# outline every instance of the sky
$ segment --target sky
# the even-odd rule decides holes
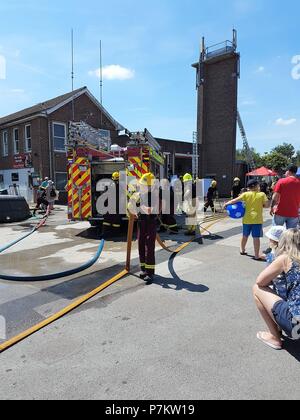
[[[278,0],[100,0],[54,0],[50,1],[24,0],[0,0],[0,117],[67,92],[71,91],[71,62],[70,31],[74,28],[75,60],[75,88],[86,86],[99,99],[99,42],[101,38],[103,49],[103,104],[115,119],[130,130],[135,131],[147,127],[154,136],[179,140],[190,141],[196,128],[196,104],[195,71],[190,65],[198,60],[201,37],[205,35],[207,47],[231,38],[233,26],[238,30],[238,49],[241,54],[241,78],[239,82],[239,107],[250,145],[263,153],[285,141],[292,143],[296,149],[300,149],[300,38],[299,26],[300,6],[299,0],[291,0],[284,5]],[[239,135],[238,146],[243,145]]]

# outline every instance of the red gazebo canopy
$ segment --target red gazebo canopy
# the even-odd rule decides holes
[[[248,173],[247,176],[251,176],[256,177],[254,176],[260,177],[273,176],[277,176],[278,174],[278,173],[272,170],[265,167],[262,167],[257,169],[252,172]]]

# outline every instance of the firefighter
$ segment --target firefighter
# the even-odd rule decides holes
[[[112,174],[112,180],[115,184],[116,188],[115,190],[116,194],[116,214],[111,214],[107,213],[104,217],[102,233],[104,239],[106,239],[109,235],[117,233],[119,233],[121,228],[122,217],[119,213],[119,191],[120,189],[119,184],[120,176],[119,172],[116,172]]]
[[[206,213],[209,207],[211,207],[213,213],[216,213],[215,207],[214,200],[217,196],[218,191],[217,190],[217,181],[213,180],[210,187],[208,190],[207,196],[207,200],[204,207],[204,212]]]
[[[168,181],[166,179],[164,184],[163,182],[161,187],[160,194],[160,198],[162,202],[164,198],[163,195],[163,191],[165,191],[169,190],[170,196],[169,195],[170,204],[170,208],[167,207],[167,202],[165,208],[162,208],[162,213],[160,217],[160,227],[159,232],[164,232],[168,231],[172,234],[177,234],[179,230],[175,216],[175,196],[174,187],[170,185]],[[169,211],[169,212],[164,213],[164,209],[166,211],[167,208]]]
[[[183,176],[183,183],[184,185],[183,194],[184,210],[188,217],[191,218],[195,218],[196,216],[196,212],[195,208],[196,204],[196,185],[197,184],[193,183],[193,178],[191,174],[188,173]],[[188,226],[188,230],[185,233],[186,236],[194,236],[196,233],[196,225],[194,224]]]
[[[231,194],[231,198],[234,199],[240,196],[242,188],[241,183],[241,182],[240,178],[236,177],[234,180],[234,184],[233,185]]]
[[[152,195],[155,185],[155,176],[151,173],[147,173],[142,176],[139,183],[140,185],[140,191],[133,194],[130,200],[128,207],[130,213],[137,216],[138,220],[138,240],[139,254],[141,270],[140,277],[148,283],[146,284],[152,284],[155,273],[155,247],[157,231],[157,215],[159,211],[159,207],[156,212],[152,200]],[[157,196],[159,202],[159,190]]]

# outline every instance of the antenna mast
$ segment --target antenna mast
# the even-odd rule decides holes
[[[100,104],[103,105],[103,71],[102,54],[102,40],[100,40],[100,51],[99,49],[100,55],[99,54],[100,62],[100,70],[99,68],[100,74],[99,73],[100,78],[100,86],[99,84],[100,92]],[[101,119],[100,124],[101,122],[101,128],[103,125],[103,114],[101,109]]]
[[[72,95],[74,91],[74,32],[72,27],[71,34],[71,47],[72,65],[71,75],[72,85]],[[74,95],[72,98],[72,121],[76,120],[75,119],[75,114],[74,99]]]

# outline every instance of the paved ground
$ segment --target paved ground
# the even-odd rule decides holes
[[[300,398],[299,381],[300,346],[296,343],[287,342],[285,351],[273,352],[255,340],[256,332],[263,327],[252,300],[251,289],[256,277],[265,266],[239,254],[240,223],[226,219],[212,228],[217,236],[212,239],[205,238],[202,244],[194,243],[174,259],[164,251],[157,249],[158,275],[155,285],[147,286],[132,274],[71,314],[4,353],[0,357],[0,399],[98,398],[113,399],[296,399]],[[62,281],[32,284],[13,284],[0,281],[0,315],[7,317],[9,337],[55,312],[77,297],[93,288],[121,270],[125,259],[125,242],[107,242],[104,254],[99,263],[82,277]],[[1,257],[1,272],[35,273],[55,271],[68,268],[89,259],[98,246],[97,234],[85,224],[68,225],[63,212],[57,212],[45,229]],[[1,242],[6,243],[24,232],[24,227],[1,226]],[[136,245],[133,254],[133,267],[137,270]],[[185,240],[181,235],[177,239],[179,243]]]

